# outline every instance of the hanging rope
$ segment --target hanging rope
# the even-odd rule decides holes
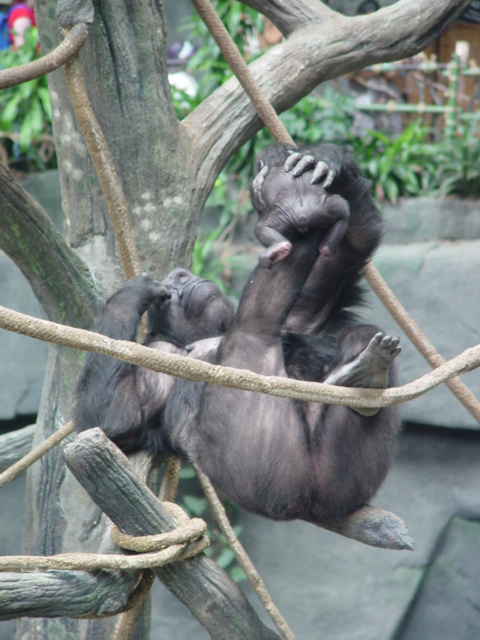
[[[72,58],[76,56],[87,40],[88,34],[88,28],[86,24],[80,23],[74,26],[67,34],[63,41],[52,51],[39,59],[19,66],[0,70],[0,90],[6,89],[43,76],[61,67]]]
[[[216,518],[217,523],[235,556],[237,561],[244,571],[250,583],[268,614],[276,626],[284,640],[295,640],[293,633],[286,622],[278,609],[273,602],[264,583],[248,555],[236,536],[230,523],[227,514],[214,489],[209,479],[203,472],[198,465],[193,465],[201,486]]]
[[[270,102],[263,92],[253,76],[231,37],[209,0],[192,0],[192,3],[218,45],[223,56],[254,105],[258,114],[272,135],[276,140],[294,145],[293,141],[275,111]]]

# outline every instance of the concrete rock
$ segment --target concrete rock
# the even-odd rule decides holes
[[[440,354],[447,360],[480,343],[480,298],[478,294],[480,286],[480,240],[428,240],[401,245],[400,240],[407,240],[412,234],[418,212],[410,202],[405,211],[397,211],[398,226],[387,211],[388,232],[373,261],[393,292]],[[438,426],[478,429],[479,425],[444,384],[427,394],[402,406],[402,415],[405,420]],[[432,369],[407,338],[373,293],[369,296],[370,309],[361,316],[367,321],[375,323],[388,332],[401,336],[403,351],[399,358],[401,383],[412,382]],[[457,212],[450,210],[448,217],[449,225],[443,225],[451,237],[464,236],[469,229],[477,237],[480,226],[480,209],[467,207],[464,202]],[[480,369],[462,376],[462,379],[476,397],[480,399]],[[427,208],[426,222],[421,235],[426,239],[439,229],[433,225],[433,217],[429,217]],[[453,219],[458,220],[457,229],[453,228]],[[440,209],[439,216],[446,218],[445,212]]]
[[[23,415],[36,414],[38,410],[46,363],[48,347],[45,343],[5,331],[0,331],[0,420],[7,420]],[[39,305],[32,293],[31,288],[19,269],[4,253],[0,251],[0,301],[3,306],[36,317],[42,317],[42,313]],[[38,200],[49,214],[60,231],[63,225],[59,177],[55,170],[40,174],[33,174],[21,183],[27,191]]]

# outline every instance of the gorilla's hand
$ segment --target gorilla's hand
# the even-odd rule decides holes
[[[128,301],[129,305],[136,310],[139,314],[143,314],[148,308],[152,302],[157,302],[171,298],[171,293],[168,288],[158,281],[153,279],[146,273],[142,273],[127,282],[112,298],[116,297],[120,300]]]
[[[286,173],[292,171],[292,175],[296,177],[302,175],[305,171],[313,169],[311,184],[320,183],[321,186],[326,189],[331,186],[334,180],[339,177],[342,171],[345,154],[345,152],[342,148],[335,145],[325,143],[302,149],[296,152],[289,151],[289,155],[284,164],[284,169]]]

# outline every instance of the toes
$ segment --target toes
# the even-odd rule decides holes
[[[260,192],[263,187],[265,179],[266,176],[269,170],[269,169],[268,165],[265,165],[260,171],[254,179],[252,183],[253,189],[258,192]]]
[[[255,188],[258,184],[260,189],[263,186],[265,178],[268,173],[269,169],[269,165],[264,165],[257,175],[256,176],[253,182]]]
[[[402,349],[401,347],[398,347],[391,352],[392,359],[395,358],[401,353]]]
[[[384,337],[385,334],[383,332],[379,332],[373,337],[370,343],[372,346],[376,346],[380,345],[381,342]]]
[[[268,174],[269,169],[268,165],[265,165],[253,180],[252,185],[253,191],[255,196],[262,205],[265,205],[264,199],[262,193],[262,189],[264,185],[266,175]]]
[[[381,341],[381,346],[384,350],[388,350],[389,352],[393,353],[398,346],[400,341],[400,337],[393,338],[389,335],[385,335]]]

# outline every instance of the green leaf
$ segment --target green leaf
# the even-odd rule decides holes
[[[224,548],[216,559],[217,564],[220,568],[225,569],[235,560],[235,556],[232,550],[228,547]]]
[[[196,516],[202,516],[208,509],[208,501],[204,498],[198,498],[194,496],[188,495],[183,496],[183,503],[187,510],[192,514]]]
[[[0,126],[3,131],[9,131],[11,128],[17,116],[19,104],[21,100],[21,95],[17,93],[10,99],[8,101],[2,111],[0,117]]]
[[[233,581],[238,584],[248,579],[244,571],[240,566],[236,565],[235,565],[228,569],[228,573]]]

